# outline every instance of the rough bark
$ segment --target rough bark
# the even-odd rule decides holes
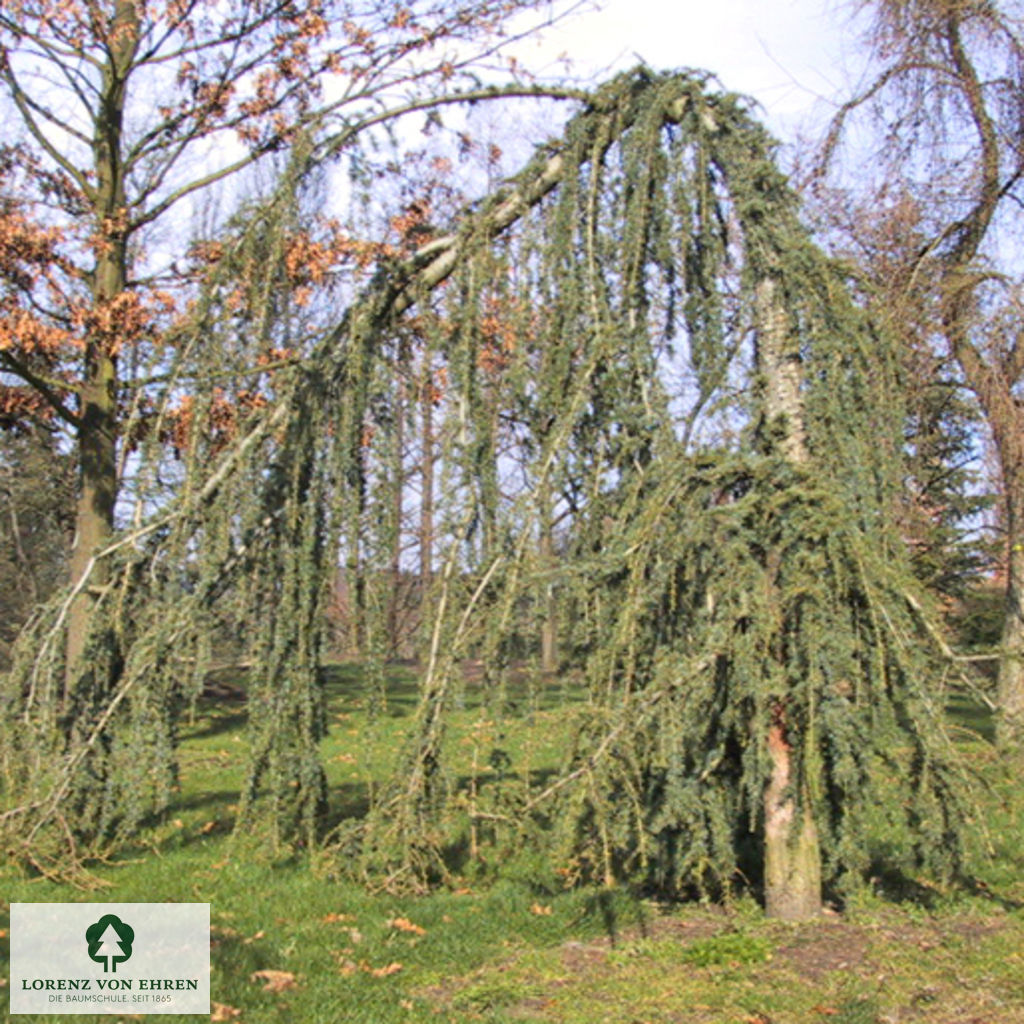
[[[765,911],[769,917],[793,921],[808,920],[821,912],[821,860],[819,838],[811,809],[806,799],[798,804],[794,794],[795,781],[792,777],[792,752],[782,724],[775,724],[769,729],[768,748],[772,764],[770,781],[764,796],[765,829],[764,864]]]
[[[821,910],[821,857],[820,844],[806,781],[795,776],[792,753],[794,737],[787,730],[784,704],[779,704],[766,741],[772,767],[763,800],[764,826],[764,885],[767,916],[788,920],[805,920],[817,916]],[[777,281],[767,276],[757,285],[757,367],[763,381],[763,435],[789,461],[800,466],[809,463],[801,390],[802,369],[798,341],[792,334]]]
[[[803,465],[809,461],[803,413],[803,403],[801,394],[802,366],[799,350],[789,337],[789,318],[778,294],[779,283],[769,277],[758,283],[756,296],[758,324],[756,367],[763,380],[763,398],[764,434],[790,462]]]

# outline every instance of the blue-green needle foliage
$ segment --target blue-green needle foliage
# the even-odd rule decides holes
[[[947,869],[958,867],[965,814],[960,771],[943,732],[927,612],[892,524],[902,468],[901,414],[890,346],[854,305],[843,274],[810,243],[768,137],[739,98],[712,90],[705,76],[638,71],[611,81],[507,187],[468,210],[451,235],[406,260],[385,260],[361,297],[229,439],[199,432],[184,460],[180,496],[110,556],[119,567],[98,603],[89,673],[74,682],[71,705],[60,702],[59,606],[43,621],[5,685],[3,778],[24,854],[52,867],[134,830],[173,798],[176,723],[203,676],[211,632],[233,622],[250,659],[250,773],[241,799],[240,828],[266,830],[275,841],[320,842],[326,792],[316,750],[324,731],[321,685],[328,599],[342,534],[369,565],[383,565],[397,527],[386,511],[388,477],[404,472],[387,405],[385,356],[402,330],[412,331],[448,374],[438,433],[445,502],[439,513],[440,560],[428,598],[420,697],[412,735],[368,814],[332,833],[340,866],[380,883],[416,886],[529,846],[543,851],[567,879],[629,877],[672,891],[730,892],[761,833],[770,726],[783,725],[792,750],[794,792],[811,807],[833,879],[866,866],[874,840]],[[241,223],[197,308],[191,359],[212,358],[246,333],[285,338],[289,312],[283,243],[315,160],[300,147],[279,191]],[[468,768],[453,749],[447,719],[466,699],[465,658],[482,662],[484,701],[499,734],[512,676],[527,676],[526,718],[556,684],[536,669],[539,630],[556,617],[572,742],[555,774],[525,747],[515,759],[497,742]],[[759,337],[758,290],[767,280],[786,323],[783,351],[769,358]],[[369,652],[380,662],[381,581],[383,571],[364,577]],[[771,412],[779,358],[798,379],[789,419]],[[784,442],[800,426],[807,458],[787,459]]]

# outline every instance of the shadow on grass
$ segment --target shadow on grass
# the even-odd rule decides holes
[[[955,726],[973,733],[990,744],[995,742],[995,722],[992,712],[978,700],[968,693],[951,693],[946,705],[946,712],[951,723]]]
[[[351,663],[328,665],[323,670],[324,692],[328,710],[333,713],[368,707],[378,701],[390,717],[398,718],[413,714],[420,700],[422,668],[413,662],[389,663],[385,668],[386,680],[382,691],[373,689],[364,666]],[[532,672],[522,666],[508,670],[499,691],[504,702],[503,713],[516,717],[534,712],[557,709],[585,698],[585,688],[579,682],[568,682],[561,678]],[[498,689],[486,686],[479,662],[467,661],[459,665],[463,676],[462,687],[455,700],[459,710],[475,710],[492,705]]]
[[[186,724],[182,727],[183,739],[190,740],[208,739],[225,733],[240,732],[246,724],[248,713],[244,707],[236,711],[227,712],[220,710],[220,705],[204,700],[198,709],[194,724]]]

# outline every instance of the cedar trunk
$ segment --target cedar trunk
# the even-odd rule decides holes
[[[821,912],[821,858],[820,843],[806,783],[795,777],[792,753],[792,737],[786,733],[784,701],[775,711],[776,719],[770,727],[767,741],[771,770],[763,801],[764,821],[764,881],[766,914],[788,920],[806,920]],[[757,288],[757,367],[764,381],[763,408],[764,432],[769,444],[777,443],[779,452],[793,464],[806,465],[809,461],[803,412],[802,367],[798,340],[790,329],[790,320],[779,294],[779,282],[766,277]]]
[[[782,726],[774,725],[769,729],[768,746],[772,767],[770,781],[764,796],[765,833],[764,848],[764,873],[765,909],[769,917],[797,921],[815,917],[821,910],[821,862],[819,838],[808,800],[797,801],[792,777],[792,752]]]

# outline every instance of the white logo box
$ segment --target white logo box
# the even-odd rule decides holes
[[[11,903],[10,908],[10,1014],[210,1014],[210,955],[209,933],[210,905],[206,903]]]

